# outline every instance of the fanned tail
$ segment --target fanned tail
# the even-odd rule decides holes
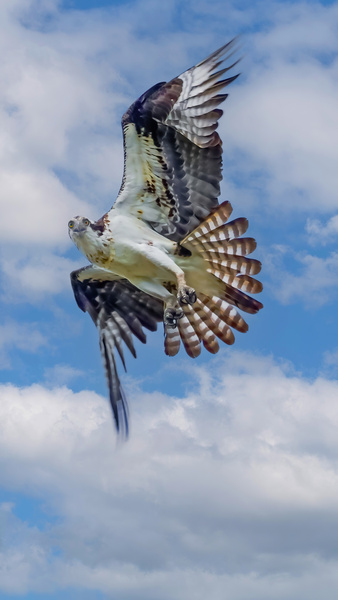
[[[191,251],[198,252],[206,262],[206,271],[223,283],[223,292],[222,297],[207,295],[199,292],[197,300],[193,305],[182,306],[185,315],[178,321],[178,325],[175,329],[167,330],[165,340],[165,350],[167,354],[173,356],[179,351],[181,340],[189,356],[196,357],[201,353],[201,342],[208,352],[214,353],[218,352],[219,346],[217,338],[228,344],[233,344],[235,340],[233,329],[245,333],[248,329],[248,325],[237,309],[253,314],[258,312],[264,305],[247,294],[256,294],[262,291],[262,284],[252,276],[259,273],[261,269],[261,264],[258,260],[246,257],[256,249],[256,241],[252,238],[239,237],[247,232],[248,222],[246,218],[238,218],[227,222],[232,212],[231,204],[227,201],[222,204],[181,241],[181,246]]]

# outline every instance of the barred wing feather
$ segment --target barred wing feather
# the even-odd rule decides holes
[[[71,283],[78,306],[85,312],[89,313],[98,330],[100,348],[107,379],[110,400],[117,430],[128,436],[128,407],[125,395],[118,376],[114,352],[116,348],[125,369],[125,362],[123,350],[123,342],[136,358],[136,353],[133,340],[133,335],[142,342],[146,344],[146,336],[142,327],[154,332],[157,328],[157,323],[163,320],[163,302],[144,293],[135,287],[127,280],[93,266],[89,266],[71,273]]]
[[[236,40],[232,40],[203,61],[167,83],[157,84],[140,97],[129,109],[122,118],[125,158],[123,181],[118,197],[112,210],[128,211],[142,219],[160,234],[178,242],[196,227],[218,204],[222,166],[222,143],[216,130],[222,111],[217,107],[226,99],[227,93],[219,93],[239,75],[222,78],[237,62],[231,63],[221,70],[217,70],[224,60],[231,58]]]

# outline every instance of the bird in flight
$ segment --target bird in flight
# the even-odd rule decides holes
[[[249,327],[238,310],[256,314],[263,305],[250,295],[262,291],[262,284],[252,276],[259,273],[262,263],[247,256],[256,249],[255,239],[243,236],[248,228],[248,219],[240,218],[228,221],[233,209],[228,201],[218,202],[222,172],[222,142],[216,130],[222,113],[218,106],[228,97],[223,90],[239,76],[227,74],[239,61],[232,62],[236,40],[232,40],[198,64],[167,83],[163,82],[152,87],[133,103],[122,118],[124,145],[124,169],[122,185],[113,207],[96,222],[78,215],[69,221],[68,228],[71,239],[91,264],[71,273],[71,282],[77,305],[90,315],[98,330],[100,347],[107,378],[110,400],[117,430],[128,436],[128,405],[118,375],[114,351],[118,353],[125,369],[123,345],[136,357],[133,336],[146,343],[144,328],[154,332],[159,322],[164,323],[164,351],[169,356],[176,355],[182,343],[188,355],[194,358],[201,353],[201,343],[212,354],[219,350],[218,339],[230,345],[234,342],[233,329],[245,333]]]

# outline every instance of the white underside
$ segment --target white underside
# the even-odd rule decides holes
[[[181,257],[175,254],[177,244],[155,232],[145,222],[130,215],[122,214],[117,211],[110,220],[109,229],[101,236],[90,230],[77,240],[77,246],[94,265],[127,279],[141,290],[166,302],[174,296],[164,286],[169,283],[177,285],[177,277],[184,274],[187,285],[208,295],[217,295],[219,286],[217,279],[206,272],[206,262],[196,252],[190,257]]]

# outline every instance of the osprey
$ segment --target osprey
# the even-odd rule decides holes
[[[122,184],[114,206],[95,223],[79,215],[68,222],[70,237],[91,264],[71,273],[71,282],[78,306],[89,313],[98,330],[100,347],[107,377],[110,400],[117,430],[128,434],[128,411],[126,399],[118,377],[114,353],[115,347],[125,367],[122,341],[136,358],[133,335],[145,344],[146,338],[143,327],[154,332],[159,321],[164,323],[164,347],[166,355],[175,356],[179,350],[181,340],[188,355],[194,358],[201,353],[201,342],[208,352],[215,353],[219,350],[218,338],[227,344],[234,343],[233,329],[244,333],[249,327],[237,309],[250,313],[257,313],[263,304],[247,294],[262,291],[262,284],[251,276],[260,272],[261,262],[247,257],[256,247],[255,239],[241,236],[247,231],[248,222],[244,217],[228,221],[232,208],[229,202],[218,203],[222,165],[222,143],[216,130],[222,111],[218,107],[228,96],[221,91],[239,76],[222,77],[239,62],[219,66],[233,55],[235,39],[198,64],[167,83],[159,83],[148,90],[127,110],[122,119],[124,142],[124,171]]]

